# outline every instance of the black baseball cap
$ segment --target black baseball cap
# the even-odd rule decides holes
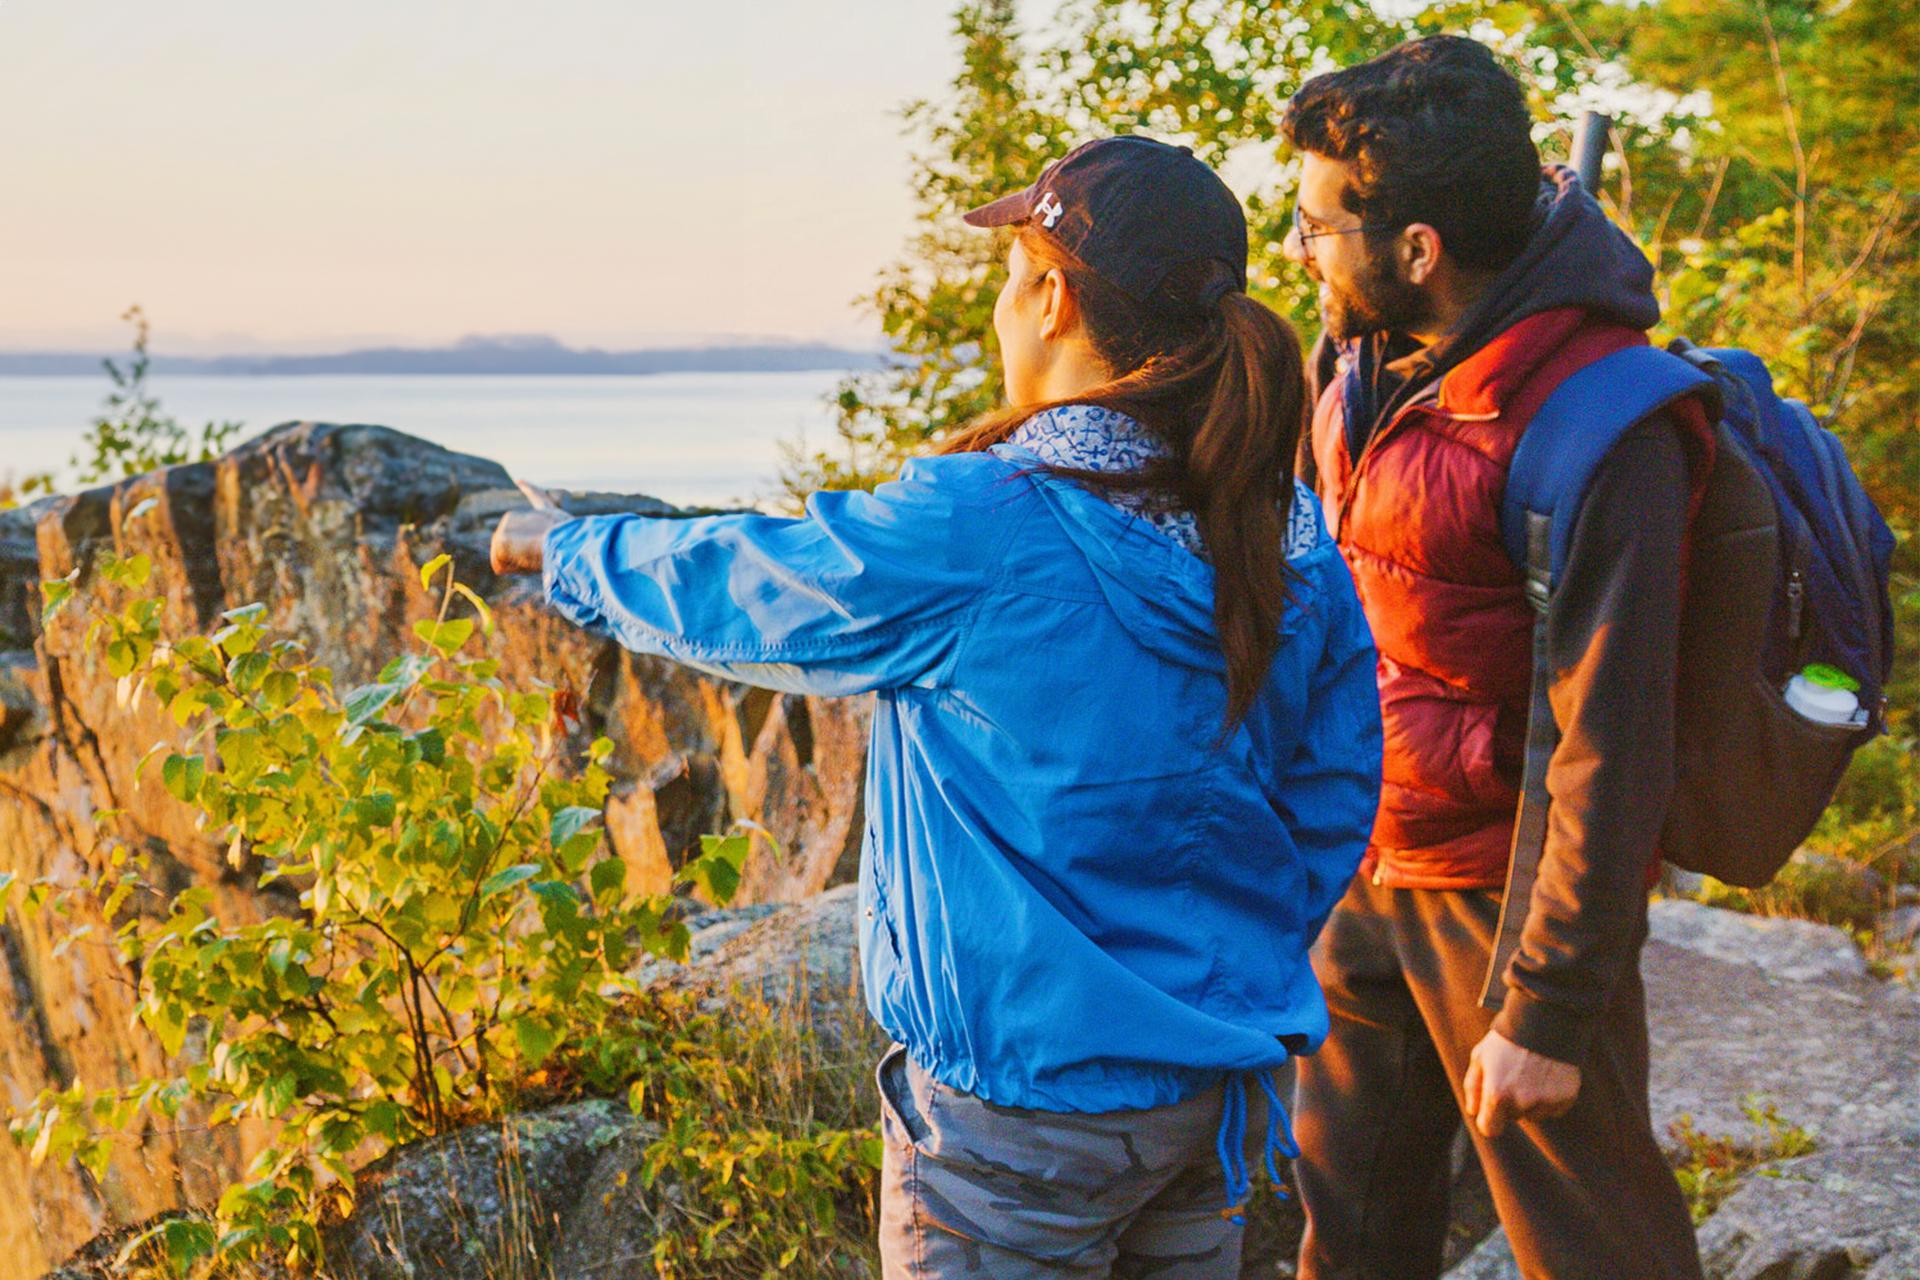
[[[978,227],[997,227],[1032,222],[1104,279],[1141,302],[1151,297],[1172,269],[1197,260],[1212,259],[1224,264],[1230,274],[1220,277],[1219,289],[1245,290],[1248,235],[1241,204],[1219,177],[1187,149],[1139,135],[1125,135],[1086,142],[1047,167],[1030,187],[963,214],[965,223]]]

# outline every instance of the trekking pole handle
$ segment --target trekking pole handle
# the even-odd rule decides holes
[[[1604,112],[1588,110],[1583,112],[1575,132],[1573,155],[1573,165],[1583,187],[1597,196],[1601,182],[1602,162],[1607,149],[1613,118]]]

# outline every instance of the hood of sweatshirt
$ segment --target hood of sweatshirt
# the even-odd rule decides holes
[[[994,453],[1033,474],[1051,514],[1084,557],[1099,591],[1136,641],[1153,654],[1184,666],[1220,673],[1226,671],[1214,621],[1215,574],[1212,565],[1131,503],[1122,505],[1071,478],[1046,474],[1048,466],[1083,464],[1085,457],[1063,458],[1029,435],[1045,452],[1011,442],[994,447]],[[1283,555],[1288,564],[1297,565],[1331,547],[1318,500],[1306,485],[1296,482],[1283,531]],[[1302,605],[1313,590],[1310,578],[1289,574],[1287,586],[1291,605]]]
[[[1578,307],[1606,319],[1643,330],[1653,328],[1661,314],[1653,290],[1654,268],[1637,244],[1607,216],[1570,168],[1553,164],[1544,169],[1534,220],[1534,229],[1523,252],[1499,276],[1449,340],[1471,351],[1498,333],[1537,313],[1564,307]]]

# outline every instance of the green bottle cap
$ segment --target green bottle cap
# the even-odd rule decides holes
[[[1799,674],[1810,683],[1820,687],[1858,692],[1861,686],[1858,681],[1839,668],[1827,664],[1815,663],[1807,666]]]

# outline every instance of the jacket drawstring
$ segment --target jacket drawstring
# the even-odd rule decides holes
[[[1300,1155],[1291,1131],[1290,1119],[1282,1103],[1271,1070],[1229,1072],[1223,1084],[1222,1118],[1217,1140],[1217,1152],[1225,1178],[1228,1206],[1224,1215],[1237,1225],[1245,1225],[1244,1207],[1252,1191],[1245,1160],[1247,1108],[1246,1079],[1250,1076],[1257,1080],[1268,1101],[1267,1127],[1263,1145],[1264,1164],[1277,1195],[1286,1198],[1275,1153],[1294,1159]]]
[[[1243,1208],[1251,1190],[1244,1159],[1246,1108],[1245,1073],[1236,1072],[1228,1075],[1223,1086],[1222,1118],[1217,1140],[1217,1151],[1225,1176],[1228,1205],[1226,1216],[1237,1225],[1245,1225]]]
[[[1278,1094],[1272,1070],[1255,1073],[1269,1104],[1267,1132],[1264,1153],[1266,1167],[1277,1194],[1286,1197],[1275,1155],[1276,1150],[1290,1160],[1298,1159],[1300,1152],[1291,1130],[1290,1118]]]

